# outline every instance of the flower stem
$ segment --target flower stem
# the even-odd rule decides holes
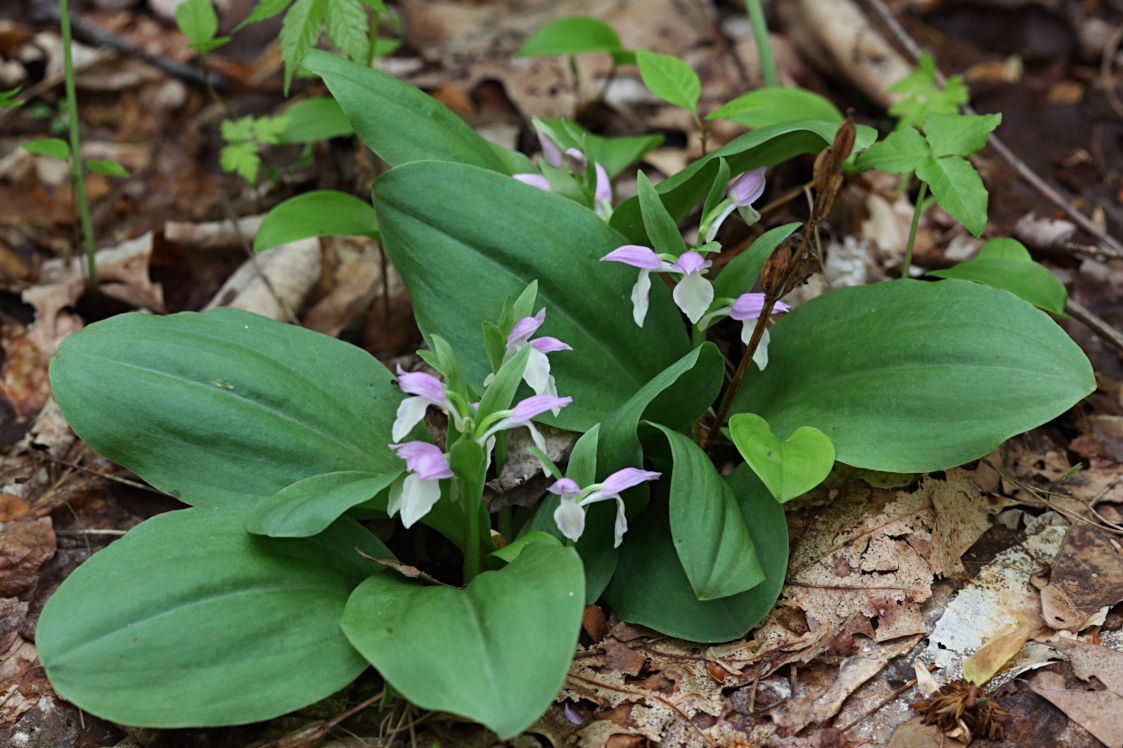
[[[465,496],[461,497],[465,500],[465,508],[467,512],[466,534],[464,548],[463,571],[463,581],[465,585],[479,573],[480,565],[480,549],[479,538],[480,524],[479,520],[481,496],[474,501]]]
[[[902,268],[902,279],[908,279],[918,225],[919,220],[923,207],[923,202],[926,196],[927,184],[923,181],[921,181],[910,229],[905,255]]]
[[[760,0],[745,0],[745,6],[749,16],[765,86],[778,86],[778,78],[768,39],[768,32],[763,8]]]
[[[71,33],[68,0],[58,0],[63,50],[65,89],[68,113],[71,158],[72,180],[78,205],[86,250],[88,271],[87,284],[90,291],[97,290],[98,282],[96,264],[96,246],[84,179],[80,148],[79,127],[75,80],[71,49]]]
[[[754,354],[758,347],[776,300],[766,300],[758,318],[751,337],[735,373],[720,403],[713,425],[708,433],[704,436],[700,446],[704,449],[714,434],[719,431],[724,423],[733,399],[739,390]]]

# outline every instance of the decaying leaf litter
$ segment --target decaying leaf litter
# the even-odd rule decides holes
[[[892,99],[885,91],[910,70],[909,39],[934,52],[941,71],[965,75],[976,110],[1004,112],[1000,136],[1022,161],[1012,167],[990,148],[975,159],[991,190],[990,226],[995,234],[1018,236],[1066,282],[1075,305],[1064,325],[1089,355],[1097,373],[1098,391],[1064,418],[1008,443],[980,463],[928,476],[893,476],[840,469],[787,513],[793,543],[784,591],[773,613],[744,640],[706,647],[674,641],[587,610],[582,643],[557,704],[518,745],[728,745],[950,744],[908,707],[919,699],[917,659],[941,686],[967,671],[999,671],[986,688],[1006,711],[1005,744],[1052,744],[1062,732],[1071,745],[1122,745],[1117,669],[1123,574],[1120,558],[1120,359],[1109,330],[1079,323],[1085,309],[1112,328],[1123,327],[1119,246],[1081,226],[1017,174],[1023,167],[1071,194],[1064,201],[1110,232],[1119,222],[1120,115],[1115,109],[1118,8],[1109,3],[982,3],[966,8],[894,8],[903,30],[879,17],[880,3],[805,1],[777,4],[772,41],[783,81],[822,91],[840,104],[875,122]],[[57,118],[59,42],[35,1],[0,11],[1,88],[38,86],[36,115],[3,111],[2,227],[5,453],[0,549],[1,738],[14,745],[174,745],[191,737],[152,731],[122,731],[57,701],[35,659],[34,621],[47,595],[75,565],[143,519],[178,505],[126,476],[73,439],[48,395],[46,362],[65,334],[126,308],[163,312],[230,304],[346,338],[389,360],[417,345],[402,287],[370,243],[352,239],[309,240],[246,261],[258,214],[288,195],[325,186],[365,195],[380,165],[351,141],[322,144],[303,165],[292,147],[265,153],[279,171],[259,189],[247,189],[217,167],[219,108],[190,76],[176,77],[132,54],[109,51],[97,28],[169,62],[190,66],[194,55],[169,24],[166,2],[124,11],[107,1],[85,13],[87,49],[79,48],[81,108],[89,152],[119,161],[134,174],[124,183],[92,178],[102,296],[85,297],[65,172],[15,146],[47,132]],[[522,7],[447,1],[402,3],[406,45],[384,63],[390,72],[426,89],[489,136],[515,146],[529,136],[528,116],[572,115],[577,104],[566,65],[551,58],[511,61],[512,52],[537,28],[562,15],[591,12],[616,28],[625,43],[681,56],[701,75],[708,110],[760,84],[754,44],[740,8],[711,3],[545,3]],[[480,744],[479,729],[399,708],[337,720],[379,687],[371,678],[310,710],[266,725],[195,733],[208,744],[377,744],[378,739]],[[893,183],[849,182],[823,233],[826,274],[796,292],[804,299],[825,284],[846,286],[894,276],[912,209]],[[604,86],[608,61],[580,56],[581,95],[589,122],[608,133],[665,132],[668,143],[647,158],[648,173],[675,172],[702,146],[687,114],[654,101],[626,72]],[[283,106],[276,52],[251,38],[214,61],[235,110],[268,115]],[[921,224],[915,261],[927,269],[971,257],[979,245],[936,209]],[[222,10],[227,25],[249,11],[234,1]],[[778,205],[776,215],[800,219],[802,207]],[[952,736],[988,743],[952,722]],[[779,175],[778,195],[804,177]],[[714,127],[714,143],[738,133]]]

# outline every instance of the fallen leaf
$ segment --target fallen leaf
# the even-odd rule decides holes
[[[37,582],[36,573],[41,565],[55,554],[56,542],[50,517],[44,517],[36,520],[19,520],[7,523],[0,527],[0,597],[14,597],[31,589]]]
[[[1039,672],[1028,683],[1034,692],[1046,699],[1102,742],[1109,748],[1123,748],[1123,720],[1118,719],[1123,710],[1123,699],[1111,691],[1083,691],[1064,689],[1064,677],[1055,672]]]
[[[1042,614],[1046,623],[1052,628],[1077,632],[1094,623],[1105,610],[1123,600],[1123,556],[1115,536],[1093,524],[1076,521],[1069,529],[1052,568],[1048,584],[1040,592]],[[1123,511],[1118,504],[1098,504],[1097,510],[1107,522],[1123,524]]]
[[[961,666],[964,679],[980,687],[991,679],[1001,668],[1017,654],[1035,632],[1042,628],[1041,620],[1036,617],[1033,621],[1018,612],[1015,623],[997,633],[966,659]]]
[[[1097,678],[1107,689],[1123,699],[1123,652],[1113,649],[1088,643],[1077,639],[1060,638],[1052,645],[1069,656],[1075,676],[1088,682],[1092,677]]]
[[[277,320],[290,321],[290,315],[299,312],[308,293],[320,277],[321,263],[320,244],[318,238],[308,238],[257,253],[239,267],[205,307],[203,311],[222,306],[229,306],[253,312]]]

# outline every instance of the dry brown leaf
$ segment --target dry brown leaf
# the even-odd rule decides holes
[[[1046,623],[1052,628],[1077,632],[1096,622],[1106,609],[1123,600],[1123,555],[1117,537],[1089,523],[1075,522],[1069,530],[1052,568],[1048,585],[1041,590],[1041,610]],[[1123,525],[1123,512],[1118,504],[1100,504],[1096,508],[1106,521]]]
[[[933,571],[940,576],[958,575],[965,571],[960,558],[991,526],[990,515],[997,513],[1013,502],[1000,497],[982,495],[979,490],[970,472],[958,468],[947,471],[947,482],[925,481],[920,490],[927,491],[935,510],[935,529],[932,535],[931,560]]]
[[[28,672],[39,667],[36,647],[17,635],[0,655],[0,725],[13,723],[24,713],[33,707],[39,700],[38,694],[30,693],[25,695],[20,689],[26,678]]]
[[[1022,614],[1017,614],[1015,622],[993,636],[963,662],[961,667],[964,679],[980,687],[991,679],[1000,669],[1016,655],[1036,631],[1042,628],[1040,619],[1031,620]]]
[[[888,748],[951,748],[965,745],[962,742],[949,738],[935,725],[927,725],[922,722],[923,718],[918,716],[900,725],[894,731],[888,744]]]
[[[38,568],[55,554],[56,541],[50,517],[44,517],[39,519],[18,520],[4,524],[0,529],[0,597],[13,597],[24,593],[36,584]]]
[[[1123,748],[1123,721],[1118,716],[1123,713],[1123,699],[1111,691],[1082,691],[1065,689],[1063,676],[1053,672],[1039,672],[1029,682],[1031,690],[1049,701],[1075,722],[1092,734],[1109,748]]]
[[[320,242],[315,238],[308,238],[260,252],[239,267],[205,307],[203,311],[222,306],[229,306],[253,312],[276,320],[290,321],[290,313],[298,313],[307,295],[320,276],[321,264]]]
[[[1075,675],[1086,682],[1095,676],[1107,689],[1123,699],[1123,652],[1075,639],[1061,638],[1052,645],[1069,656]]]

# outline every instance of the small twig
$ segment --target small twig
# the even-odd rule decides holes
[[[847,732],[876,712],[894,700],[917,683],[917,679],[914,678],[905,684],[897,689],[882,701],[862,714],[839,731],[843,733]],[[928,666],[929,673],[938,667],[935,664]]]
[[[1081,212],[1072,207],[1061,191],[1051,186],[1008,148],[998,136],[992,133],[987,142],[1008,164],[1019,176],[1068,215],[1078,226],[1106,244],[1112,251],[1115,257],[1123,257],[1123,244],[1107,233]],[[920,48],[894,16],[883,0],[867,0],[868,4],[905,50],[915,60],[919,59],[921,52]],[[965,114],[978,114],[970,105],[965,104],[960,107]],[[942,85],[947,79],[936,69],[936,81]]]
[[[355,706],[329,719],[317,723],[311,726],[263,745],[261,748],[300,748],[318,743],[325,739],[333,728],[352,715],[369,707],[382,699],[383,694],[379,693]]]
[[[1119,351],[1123,351],[1123,334],[1118,330],[1071,298],[1068,298],[1065,308],[1066,312],[1089,328],[1105,342]]]
[[[126,535],[127,531],[122,530],[104,529],[82,529],[78,530],[54,530],[55,534],[59,536],[105,536],[120,537]]]
[[[30,453],[38,459],[65,466],[72,469],[90,474],[97,477],[116,482],[132,487],[161,495],[169,495],[164,492],[158,490],[149,485],[129,479],[99,472],[91,468],[86,467],[57,458],[45,453],[36,452]]]

